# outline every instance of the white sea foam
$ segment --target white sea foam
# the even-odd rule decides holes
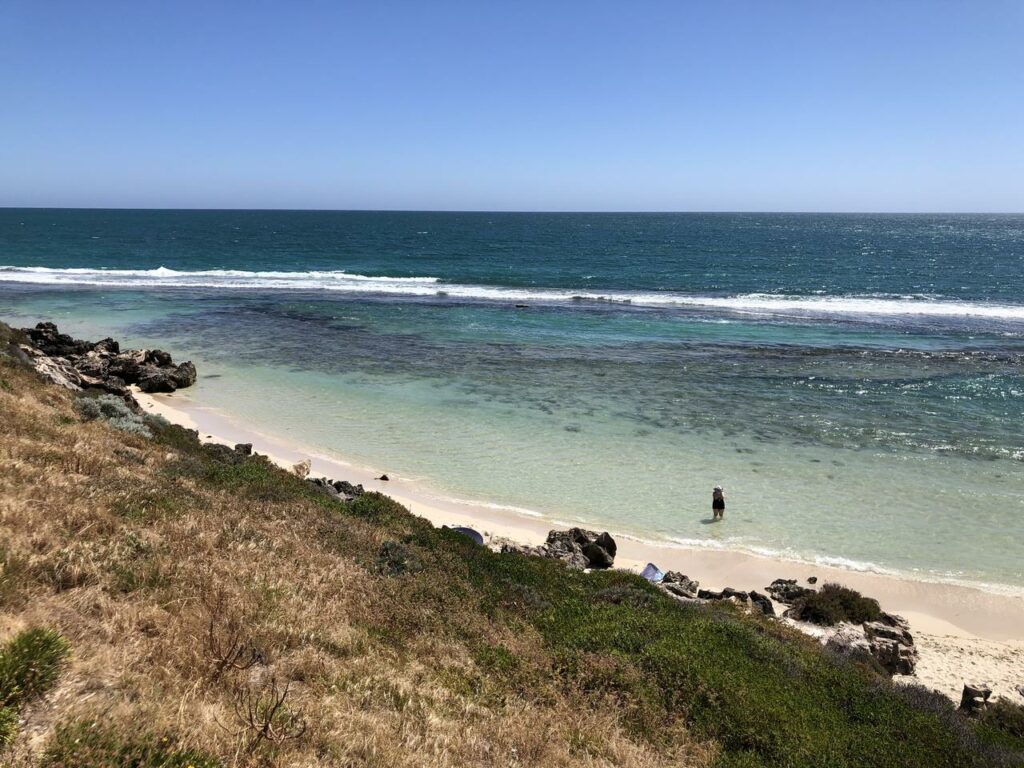
[[[0,266],[0,282],[52,285],[73,285],[109,287],[160,288],[271,289],[360,293],[413,296],[446,296],[454,298],[511,302],[603,302],[650,306],[681,306],[760,315],[833,316],[917,316],[975,318],[1024,323],[1024,305],[947,300],[912,295],[826,296],[804,296],[757,293],[728,296],[693,295],[675,292],[591,291],[506,287],[444,283],[437,277],[396,277],[364,275],[342,271],[306,271],[302,272],[223,270],[179,271],[163,267],[139,270]]]

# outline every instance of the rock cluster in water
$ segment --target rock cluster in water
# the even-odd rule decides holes
[[[197,373],[195,365],[189,361],[175,365],[170,354],[161,350],[121,350],[117,341],[107,338],[97,342],[79,340],[60,332],[54,323],[43,322],[30,329],[22,329],[32,343],[18,345],[20,351],[34,368],[51,382],[72,390],[98,389],[123,397],[129,396],[128,386],[136,385],[145,393],[166,393],[190,386],[196,382]]]

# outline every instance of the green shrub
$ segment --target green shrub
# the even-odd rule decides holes
[[[105,394],[97,396],[81,396],[75,400],[74,407],[80,416],[87,420],[122,418],[135,415],[122,399],[112,394]]]
[[[841,622],[862,623],[877,620],[881,615],[881,608],[876,600],[862,596],[859,592],[836,584],[826,583],[820,590],[804,596],[796,601],[788,615],[799,620],[827,626],[832,626]]]
[[[146,426],[141,419],[133,414],[131,417],[121,417],[110,419],[106,422],[116,429],[132,434],[147,438],[152,438],[152,433]]]
[[[151,734],[122,734],[95,722],[79,721],[59,727],[52,738],[41,760],[41,768],[217,768],[219,762],[214,758],[196,751],[179,748],[172,736],[158,736]]]
[[[1001,698],[994,701],[983,713],[981,718],[982,722],[989,726],[1019,739],[1024,739],[1024,706],[1012,702]]]
[[[473,654],[474,660],[481,669],[498,676],[506,676],[516,671],[520,665],[519,659],[507,649],[501,646],[485,644],[477,648]]]
[[[162,418],[152,414],[146,416],[146,423],[153,434],[155,440],[169,447],[180,451],[186,454],[193,454],[201,451],[202,445],[199,440],[197,432],[168,422]]]
[[[389,576],[396,576],[408,573],[414,573],[423,570],[423,564],[409,546],[397,541],[384,541],[380,548],[375,563],[375,567],[378,573]]]
[[[17,730],[19,717],[17,709],[10,707],[0,707],[0,750],[10,744],[13,740]]]
[[[25,702],[44,693],[55,683],[69,653],[68,642],[59,634],[49,629],[35,628],[20,633],[0,651],[0,706],[20,706]]]
[[[75,410],[86,420],[104,420],[116,429],[148,438],[154,436],[146,424],[143,417],[131,410],[124,400],[112,394],[104,394],[97,396],[82,396],[76,399],[74,405]]]

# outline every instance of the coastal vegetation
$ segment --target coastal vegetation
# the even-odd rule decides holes
[[[859,624],[876,621],[880,618],[882,612],[877,601],[862,595],[856,591],[837,584],[826,583],[818,591],[808,591],[794,602],[790,615],[796,619],[822,625],[831,626],[844,622]]]
[[[811,638],[725,602],[684,605],[630,572],[582,572],[551,559],[495,553],[450,530],[436,528],[384,495],[368,492],[342,502],[255,454],[200,443],[195,434],[157,419],[142,419],[146,431],[118,429],[71,392],[42,383],[14,357],[0,354],[0,644],[0,685],[19,692],[0,713],[10,735],[1,759],[12,766],[356,766],[949,766],[1014,766],[1024,759],[1019,709],[1007,704],[976,719],[963,717],[944,696],[896,685],[869,664],[832,655]],[[865,607],[830,589],[829,598],[848,612]],[[0,352],[13,332],[0,328]]]

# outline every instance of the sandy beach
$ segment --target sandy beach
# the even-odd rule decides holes
[[[756,556],[737,552],[690,548],[645,542],[613,530],[619,546],[615,567],[638,571],[651,561],[663,570],[680,570],[707,588],[762,589],[776,578],[793,578],[803,582],[813,575],[819,583],[837,582],[877,599],[886,610],[907,618],[920,653],[916,676],[903,679],[931,687],[958,701],[964,682],[988,684],[996,695],[1019,701],[1017,686],[1024,685],[1024,597],[991,593],[971,587],[928,582]],[[387,481],[375,479],[389,469],[360,466],[339,456],[311,452],[299,444],[259,431],[197,401],[188,394],[149,395],[137,391],[136,398],[147,412],[160,415],[172,422],[198,431],[203,441],[226,444],[251,443],[255,450],[287,468],[307,458],[311,463],[311,476],[345,480],[388,495],[436,525],[464,525],[480,530],[488,541],[506,539],[525,544],[539,544],[551,528],[569,524],[487,504],[456,502],[390,473]]]

